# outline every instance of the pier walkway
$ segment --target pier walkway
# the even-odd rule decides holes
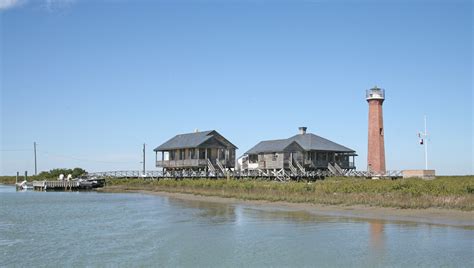
[[[81,186],[80,185],[79,181],[35,181],[31,184],[33,184],[33,189],[37,191],[54,190],[60,190],[58,189],[65,190],[70,190],[77,189]]]
[[[58,181],[32,181],[33,190],[40,191],[67,191],[91,189],[94,188],[101,187],[105,184],[105,180],[106,179],[103,178],[84,180]]]
[[[333,170],[324,170],[300,172],[290,172],[284,169],[273,172],[264,172],[259,170],[243,171],[230,170],[225,172],[226,173],[215,171],[208,172],[204,171],[155,171],[147,171],[145,172],[137,170],[116,171],[94,172],[88,173],[88,178],[129,178],[164,179],[198,178],[236,178],[249,179],[253,178],[258,179],[272,179],[282,181],[305,179],[323,179],[327,177],[341,177],[364,178],[373,178],[394,179],[402,177],[402,171],[388,171],[383,174],[378,174],[366,171],[346,170],[337,169]]]

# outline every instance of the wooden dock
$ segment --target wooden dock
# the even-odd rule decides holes
[[[64,191],[85,190],[104,186],[105,180],[103,179],[97,179],[95,180],[88,180],[80,181],[76,180],[70,181],[33,181],[33,190],[38,191]]]
[[[56,190],[61,190],[65,191],[69,190],[73,190],[79,189],[80,185],[79,181],[34,181],[33,184],[33,189],[37,191]]]

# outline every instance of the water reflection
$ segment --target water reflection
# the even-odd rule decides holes
[[[384,222],[380,220],[369,220],[369,251],[371,264],[374,266],[378,266],[382,264],[384,259],[385,251],[385,243]]]
[[[243,210],[247,218],[259,221],[282,221],[289,222],[297,224],[306,224],[318,222],[327,222],[331,220],[331,217],[314,214],[307,211],[301,210],[297,211],[271,208],[262,208],[248,207],[244,207]]]
[[[360,245],[367,248],[367,260],[371,266],[379,266],[384,263],[385,255],[387,255],[385,242],[386,238],[385,227],[385,221],[372,219],[362,219],[322,215],[303,210],[291,210],[283,208],[251,206],[236,204],[231,204],[197,201],[182,200],[170,198],[169,203],[172,207],[192,209],[194,220],[198,219],[198,223],[205,224],[229,224],[233,225],[237,228],[248,226],[252,226],[252,228],[259,228],[258,225],[272,223],[282,223],[294,225],[302,225],[311,226],[312,229],[307,231],[312,232],[318,228],[324,232],[324,230],[339,228],[342,233],[347,232],[345,229],[351,227],[355,223],[367,226],[368,230],[363,240],[368,241]],[[279,237],[273,236],[274,240]],[[341,225],[345,223],[349,226]],[[366,251],[361,248],[360,250]]]
[[[381,251],[383,251],[384,245],[384,222],[380,220],[371,220],[369,221],[370,233],[370,245],[372,250]]]
[[[168,199],[169,205],[180,209],[185,208],[195,210],[194,216],[198,217],[202,220],[216,224],[229,223],[235,223],[240,224],[256,221],[270,222],[281,221],[296,224],[311,224],[317,222],[337,221],[338,222],[345,221],[349,222],[354,220],[349,218],[339,218],[314,214],[303,210],[291,210],[268,207],[256,207],[237,204],[231,204],[200,201],[194,201],[170,198]]]
[[[210,202],[196,201],[182,200],[178,199],[170,198],[168,203],[172,206],[180,209],[185,208],[195,210],[194,216],[207,223],[218,224],[231,223],[235,223],[237,218],[235,208],[233,205],[217,203]]]

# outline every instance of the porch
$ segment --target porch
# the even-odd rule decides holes
[[[245,162],[243,162],[243,169],[249,169],[252,165],[252,169],[272,169],[289,168],[289,166],[293,165],[297,166],[299,164],[306,169],[327,169],[329,164],[336,164],[343,169],[355,169],[355,163],[354,163],[356,154],[350,153],[324,152],[318,151],[310,151],[308,152],[270,153],[252,154],[248,156]]]
[[[303,165],[305,168],[322,169],[327,168],[329,164],[336,164],[343,169],[355,169],[355,157],[358,154],[350,153],[315,151],[308,151],[310,152],[305,152],[304,156]]]
[[[208,161],[215,165],[218,161],[222,165],[226,167],[232,167],[234,166],[233,162],[235,158],[235,150],[230,150],[226,148],[187,148],[183,149],[179,149],[163,151],[156,151],[156,166],[166,168],[203,168],[208,167]],[[161,152],[161,160],[158,159],[158,152]]]

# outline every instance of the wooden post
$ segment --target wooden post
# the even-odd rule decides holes
[[[34,142],[34,162],[35,172],[35,176],[37,176],[37,161],[36,146],[36,142]]]
[[[226,149],[224,149],[225,159],[224,158],[225,163],[225,167],[227,167],[228,159],[229,161],[228,157],[229,159],[229,151],[226,147]]]
[[[206,168],[206,177],[209,177],[209,168],[207,160],[208,160],[207,151],[208,151],[207,148],[204,148],[205,152]]]
[[[146,149],[146,145],[144,142],[143,147],[143,176],[145,176],[146,172],[146,160],[145,155],[146,155],[145,151]]]

